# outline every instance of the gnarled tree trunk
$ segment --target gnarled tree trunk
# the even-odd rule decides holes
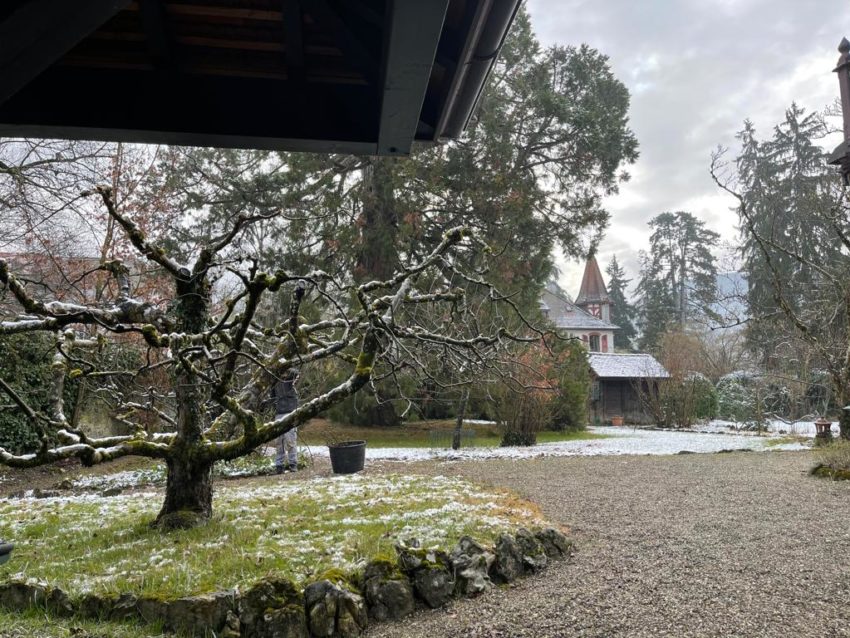
[[[212,472],[213,460],[204,452],[203,441],[205,392],[200,379],[188,362],[177,361],[174,380],[177,409],[176,437],[170,454],[166,460],[167,472],[165,500],[154,524],[165,529],[191,527],[209,519],[212,513]],[[175,309],[175,315],[179,328],[189,334],[201,333],[207,320],[209,311],[209,287],[204,274],[198,274],[177,282],[178,302]]]
[[[177,453],[174,457],[167,460],[167,478],[165,500],[155,522],[157,526],[167,529],[192,527],[209,519],[212,513],[212,462],[198,460],[191,449],[186,449]]]

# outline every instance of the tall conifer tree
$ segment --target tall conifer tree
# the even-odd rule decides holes
[[[686,211],[661,213],[648,222],[653,231],[650,237],[650,251],[644,255],[638,288],[642,335],[640,342],[642,348],[652,350],[658,346],[660,336],[671,327],[685,328],[689,322],[713,318],[715,313],[711,306],[716,302],[717,274],[714,256],[710,249],[718,244],[719,235],[705,227],[705,223]]]
[[[620,328],[614,333],[614,347],[618,349],[631,350],[637,333],[635,325],[635,317],[636,311],[633,305],[629,303],[627,296],[627,288],[631,280],[626,278],[626,274],[614,255],[606,270],[609,278],[608,289],[610,300],[610,321]]]
[[[840,243],[835,241],[830,223],[822,213],[832,208],[834,201],[829,187],[834,178],[826,165],[824,152],[818,144],[828,130],[819,113],[806,114],[802,108],[793,103],[786,111],[784,121],[775,127],[772,139],[759,141],[752,123],[745,120],[744,129],[737,135],[743,147],[737,159],[738,179],[750,220],[742,219],[744,267],[748,282],[747,301],[753,321],[748,327],[748,344],[769,366],[778,346],[786,340],[787,318],[776,301],[774,269],[783,283],[783,299],[797,313],[811,303],[813,293],[823,289],[820,273],[806,264],[840,261]],[[781,247],[771,253],[772,268],[766,263],[764,254],[757,245],[755,234]]]

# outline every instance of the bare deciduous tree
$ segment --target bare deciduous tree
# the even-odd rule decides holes
[[[715,184],[738,201],[738,210],[746,237],[754,243],[770,276],[774,300],[786,319],[784,326],[798,339],[806,344],[820,365],[827,371],[836,399],[843,408],[850,403],[850,226],[846,190],[839,187],[837,177],[834,184],[825,186],[834,190],[829,197],[834,204],[812,211],[818,218],[808,220],[812,227],[825,229],[830,233],[829,237],[812,237],[809,241],[831,241],[831,259],[819,260],[802,252],[799,247],[800,237],[791,235],[783,228],[776,228],[770,233],[759,230],[747,199],[739,190],[737,178],[724,161],[724,152],[722,148],[713,155],[710,172]],[[777,266],[778,259],[791,262],[809,280],[804,297],[791,291],[786,277]],[[850,410],[842,409],[839,418],[841,437],[850,439]]]
[[[168,280],[173,294],[166,304],[151,302],[134,295],[127,265],[119,259],[105,260],[96,268],[113,278],[111,292],[92,304],[43,299],[15,275],[8,261],[0,259],[0,281],[21,308],[18,315],[0,322],[0,335],[50,331],[56,336],[50,409],[46,413],[30,407],[6,380],[0,379],[0,387],[26,416],[39,435],[40,445],[32,454],[15,454],[0,448],[0,463],[20,469],[74,457],[89,465],[132,455],[161,459],[168,466],[165,499],[156,523],[162,528],[191,526],[211,516],[213,463],[237,458],[299,425],[361,389],[380,368],[385,376],[401,369],[421,366],[434,357],[455,360],[455,368],[480,371],[504,344],[516,338],[501,326],[499,309],[482,315],[465,306],[466,291],[475,288],[480,303],[516,311],[478,272],[468,270],[469,258],[455,259],[459,252],[472,253],[483,246],[464,228],[451,229],[426,256],[402,266],[389,278],[358,283],[322,271],[292,272],[282,268],[272,273],[261,272],[254,261],[227,251],[239,235],[270,216],[239,214],[227,229],[207,241],[188,263],[182,263],[140,229],[132,217],[117,205],[110,185],[89,190],[137,253]],[[65,380],[79,376],[112,379],[143,379],[146,374],[167,369],[172,397],[171,409],[152,400],[142,403],[116,391],[122,404],[124,421],[134,429],[130,435],[91,437],[85,423],[71,424],[65,415],[62,397]],[[266,421],[261,414],[270,386],[292,367],[318,365],[329,360],[341,361],[349,369],[342,382],[329,382],[294,411],[281,418]],[[101,370],[86,353],[105,339],[133,339],[147,349],[143,364],[133,369]],[[262,326],[255,317],[265,295],[289,294],[289,309],[280,325]],[[231,278],[233,294],[216,304],[211,283],[219,277]],[[168,423],[167,432],[157,432],[147,426],[146,412]],[[315,305],[317,320],[305,321],[305,306]],[[214,419],[205,406],[217,406]],[[493,318],[483,326],[478,316]]]

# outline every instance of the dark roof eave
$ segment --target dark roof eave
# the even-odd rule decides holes
[[[523,0],[492,0],[489,4],[489,11],[482,12],[477,23],[470,28],[469,37],[477,42],[468,41],[468,46],[464,47],[465,55],[459,65],[460,71],[446,100],[446,110],[441,117],[435,133],[435,141],[458,138],[466,127],[479,101],[488,76],[494,64],[509,29]]]
[[[599,325],[600,324],[592,325],[563,325],[555,324],[556,329],[569,330],[615,330],[619,329],[619,326],[611,324]]]

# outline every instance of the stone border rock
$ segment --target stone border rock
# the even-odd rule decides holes
[[[396,545],[397,560],[378,560],[370,562],[355,582],[345,585],[326,579],[309,584],[302,593],[290,580],[270,578],[262,580],[245,592],[233,590],[169,600],[160,600],[127,594],[114,597],[100,597],[90,594],[74,600],[59,588],[31,581],[0,583],[0,606],[17,612],[35,606],[60,616],[79,616],[88,618],[159,623],[168,630],[196,636],[212,633],[222,638],[351,638],[361,635],[370,620],[378,622],[403,618],[419,607],[439,608],[455,597],[475,596],[493,587],[542,570],[550,560],[569,558],[573,543],[555,528],[533,531],[522,528],[515,535],[501,534],[493,547],[486,547],[465,535],[450,553],[423,547],[414,539]]]
[[[834,480],[850,480],[850,470],[844,469],[837,469],[825,464],[819,464],[810,469],[810,475],[818,477],[827,478]]]

